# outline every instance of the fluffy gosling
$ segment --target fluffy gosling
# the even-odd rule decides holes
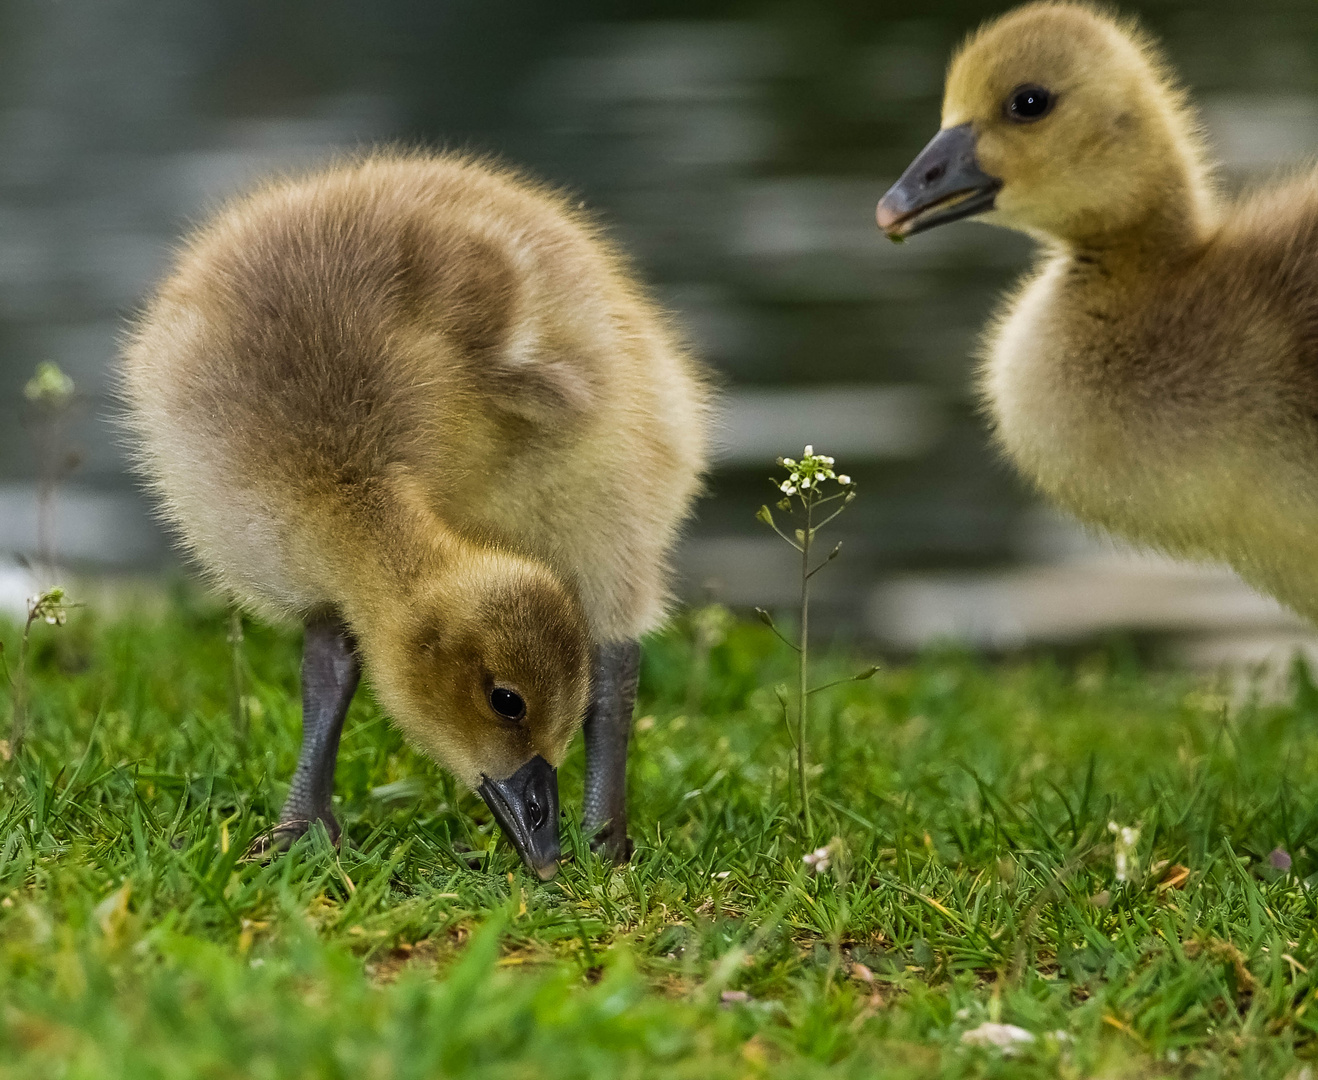
[[[962,48],[948,68],[941,130],[878,204],[878,224],[896,239],[969,216],[1029,233],[1041,243],[1036,265],[1004,305],[985,336],[980,386],[1001,448],[1042,491],[1083,519],[1173,554],[1228,562],[1250,583],[1318,620],[1318,174],[1311,172],[1236,199],[1223,198],[1211,183],[1197,122],[1155,46],[1135,26],[1082,3],[1031,3],[985,25]]]
[[[140,464],[166,519],[213,581],[259,617],[304,621],[303,747],[276,838],[285,843],[317,820],[339,835],[330,804],[340,729],[363,668],[381,704],[415,745],[481,794],[529,867],[551,877],[559,857],[557,768],[584,717],[588,752],[584,826],[614,858],[626,858],[625,765],[638,663],[637,637],[661,621],[667,598],[667,557],[705,469],[707,394],[701,375],[615,249],[563,197],[500,168],[452,155],[380,153],[303,177],[271,182],[231,204],[194,233],[132,332],[123,354],[122,386]]]

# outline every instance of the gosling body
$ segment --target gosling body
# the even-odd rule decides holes
[[[1175,555],[1228,562],[1246,579],[1311,618],[1318,620],[1318,305],[1318,186],[1302,182],[1226,209],[1225,220],[1195,249],[1139,267],[1113,265],[1113,255],[1061,252],[1050,255],[1005,310],[987,337],[980,384],[1000,446],[1044,493],[1084,520]],[[1267,207],[1286,211],[1281,223]]]
[[[303,714],[344,711],[356,680],[340,661],[359,658],[379,699],[415,742],[474,788],[486,777],[507,778],[534,754],[557,766],[596,686],[615,681],[620,664],[634,694],[635,638],[661,621],[667,600],[668,555],[704,471],[707,394],[700,373],[610,244],[558,194],[467,157],[419,154],[377,154],[298,179],[273,182],[229,206],[192,237],[127,342],[123,389],[143,471],[182,542],[217,583],[259,616],[305,621],[320,653],[304,662],[304,681],[324,686]],[[614,849],[626,841],[621,777],[587,765],[615,823]],[[632,698],[613,694],[608,718],[596,692],[589,714],[625,747]],[[520,720],[489,711],[491,687],[506,685],[527,706]],[[334,756],[323,749],[308,769],[320,789]],[[326,804],[310,816],[333,821]]]
[[[1010,12],[973,35],[949,67],[941,132],[879,205],[879,224],[896,237],[969,216],[1028,232],[1042,245],[1035,268],[1007,300],[985,336],[979,386],[1000,447],[1043,492],[1082,519],[1176,555],[1229,562],[1246,579],[1313,619],[1318,612],[1318,176],[1307,176],[1231,201],[1214,187],[1193,114],[1152,43],[1137,28],[1080,3],[1036,3]]]
[[[326,485],[361,478],[386,480],[398,502],[422,507],[446,527],[478,542],[534,556],[575,582],[594,639],[607,643],[638,636],[661,622],[667,600],[667,557],[705,466],[705,391],[692,363],[609,244],[560,197],[462,157],[381,156],[264,189],[238,202],[192,239],[129,346],[125,371],[136,426],[166,515],[205,568],[253,610],[270,618],[295,617],[344,599],[327,571],[324,549],[341,549],[360,566],[379,561],[380,551],[363,534],[367,515],[346,498],[322,499]]]

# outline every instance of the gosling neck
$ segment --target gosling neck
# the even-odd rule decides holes
[[[399,612],[408,609],[418,596],[430,592],[437,581],[465,562],[476,548],[445,525],[403,481],[363,484],[347,492],[339,490],[313,510],[319,520],[315,557],[326,580],[327,591],[335,596],[344,619],[357,630],[396,620]]]
[[[1206,244],[1216,229],[1218,213],[1214,194],[1199,168],[1191,163],[1173,163],[1165,174],[1149,185],[1144,207],[1129,214],[1118,225],[1080,223],[1068,237],[1061,239],[1061,247],[1079,264],[1098,267],[1115,279],[1160,272],[1194,257]]]

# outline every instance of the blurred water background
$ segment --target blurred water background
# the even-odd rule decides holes
[[[254,178],[388,139],[496,153],[576,192],[630,251],[726,388],[718,469],[680,556],[683,596],[770,607],[791,601],[793,553],[754,521],[775,456],[814,442],[857,479],[862,496],[836,526],[845,557],[817,579],[823,614],[845,634],[904,651],[946,636],[991,649],[1088,640],[1120,627],[1165,637],[1198,663],[1273,655],[1309,640],[1298,622],[1221,571],[1172,565],[1101,543],[1039,507],[992,451],[971,390],[976,332],[1029,255],[1022,237],[960,223],[893,247],[873,227],[873,204],[937,127],[943,65],[957,40],[1002,5],[979,0],[722,2],[543,0],[3,0],[0,18],[0,556],[31,560],[36,542],[37,454],[22,388],[38,361],[55,360],[80,388],[67,436],[83,455],[59,490],[55,535],[59,560],[84,572],[139,574],[171,566],[172,555],[135,490],[107,415],[115,341],[189,224]],[[1310,161],[1318,142],[1318,6],[1310,0],[1160,0],[1126,5],[1160,36],[1199,102],[1229,187]],[[0,569],[0,595],[20,604],[26,575]]]

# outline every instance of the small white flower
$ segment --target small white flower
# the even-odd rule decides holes
[[[984,1048],[995,1047],[1001,1050],[1005,1056],[1010,1056],[1019,1051],[1021,1047],[1034,1043],[1035,1037],[1031,1032],[1015,1025],[986,1022],[977,1027],[963,1032],[960,1041],[965,1045]]]
[[[1136,849],[1139,841],[1141,830],[1139,826],[1121,826],[1113,820],[1108,826],[1109,832],[1114,835],[1114,877],[1119,882],[1126,882],[1137,873],[1138,868]]]
[[[30,621],[41,620],[50,625],[64,625],[67,618],[66,593],[62,587],[56,586],[40,594],[34,595],[26,599]]]
[[[817,874],[825,872],[830,864],[831,853],[829,847],[824,846],[804,855],[802,861]]]
[[[775,460],[788,471],[787,479],[772,481],[781,493],[789,496],[798,494],[805,503],[812,503],[824,496],[826,481],[833,480],[843,487],[851,485],[851,478],[847,476],[839,477],[832,467],[834,458],[824,455],[814,455],[812,445],[806,445],[805,456],[798,461],[791,458],[781,457]]]

